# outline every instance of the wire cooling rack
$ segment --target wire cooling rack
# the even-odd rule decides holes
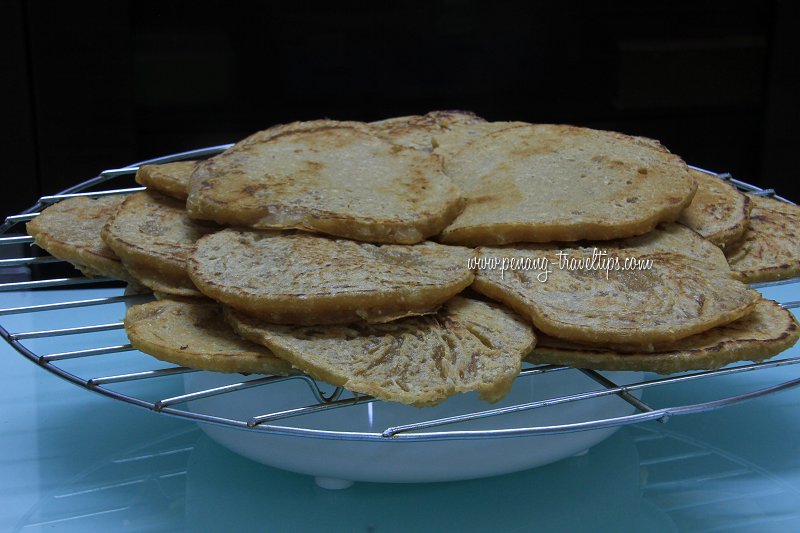
[[[20,354],[57,376],[98,394],[164,414],[253,431],[331,439],[367,441],[405,440],[418,441],[491,438],[562,433],[614,427],[654,420],[665,422],[673,416],[709,411],[800,385],[800,357],[780,357],[761,363],[732,365],[719,370],[694,372],[658,377],[621,385],[596,371],[555,365],[526,366],[517,380],[534,380],[545,374],[556,372],[580,372],[596,383],[597,389],[524,403],[494,407],[442,418],[433,418],[372,432],[337,431],[280,425],[280,421],[305,415],[377,402],[375,398],[354,394],[340,388],[330,389],[307,376],[244,376],[232,384],[152,399],[120,390],[121,384],[146,381],[155,382],[168,377],[200,371],[185,367],[146,368],[133,372],[109,373],[104,358],[112,354],[136,351],[127,343],[49,353],[38,353],[28,345],[28,341],[125,329],[122,322],[92,323],[69,327],[24,331],[11,331],[6,320],[15,315],[37,315],[67,309],[134,303],[142,295],[118,295],[72,300],[67,296],[56,302],[24,306],[0,308],[0,335]],[[140,165],[206,158],[222,152],[232,145],[221,145],[166,156],[103,172],[98,176],[52,196],[44,196],[31,208],[18,215],[8,217],[0,229],[0,246],[32,244],[34,239],[26,235],[12,235],[25,232],[22,224],[36,217],[39,211],[51,204],[75,196],[97,197],[133,193],[144,187],[93,189],[125,179],[129,181]],[[551,425],[503,427],[474,430],[448,430],[442,428],[452,424],[529,411],[571,402],[587,402],[610,396],[618,397],[635,407],[635,412],[630,415]],[[226,418],[183,408],[188,402],[270,385],[289,380],[300,380],[309,387],[308,403],[288,409],[256,413],[247,418]],[[788,366],[797,376],[792,378],[785,371],[768,386],[700,403],[679,404],[679,394],[674,398],[676,405],[654,408],[638,398],[635,393],[646,389],[701,382],[713,378],[770,369]],[[0,283],[0,291],[21,291],[102,283],[110,280],[75,276],[16,282]],[[59,262],[55,257],[26,256],[0,260],[0,267],[16,267]],[[742,190],[787,201],[776,195],[774,189],[763,189],[735,179],[729,174],[717,174],[696,168],[729,181]],[[95,363],[80,372],[63,368],[66,362],[89,357]],[[758,288],[795,283],[800,283],[799,278],[754,285]],[[792,301],[781,304],[787,308],[797,308],[800,302]],[[154,359],[143,356],[141,361],[154,367]]]

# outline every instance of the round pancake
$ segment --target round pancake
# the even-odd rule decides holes
[[[132,280],[119,258],[102,240],[100,236],[102,227],[114,214],[125,199],[125,196],[106,196],[98,198],[78,197],[69,198],[48,207],[26,225],[27,233],[33,237],[36,244],[53,256],[71,263],[88,277],[106,277],[128,281]]]
[[[185,201],[188,195],[189,181],[191,176],[197,165],[198,161],[180,161],[176,162],[154,165],[144,165],[138,168],[135,178],[136,182],[148,188],[177,199]]]
[[[726,250],[732,270],[738,272],[745,281],[750,282],[772,281],[800,276],[800,207],[776,199],[747,194],[752,204],[749,225],[742,240]]]
[[[423,152],[386,141],[366,124],[350,122],[318,121],[284,126],[256,133],[220,155],[199,164],[191,178],[187,208],[190,216],[230,225],[247,226],[262,229],[299,229],[369,242],[414,244],[440,232],[464,207],[460,191],[442,171],[440,158]]]
[[[503,129],[477,139],[453,157],[445,160],[445,171],[464,192],[468,202],[466,208],[440,235],[441,242],[471,246],[513,243],[614,239],[642,234],[651,230],[660,222],[675,220],[692,199],[696,185],[684,162],[669,152],[656,150],[651,143],[620,134],[562,125],[522,125]]]
[[[103,228],[101,234],[103,240],[121,259],[126,268],[137,281],[155,291],[178,296],[203,296],[192,283],[186,271],[186,261],[198,238],[217,230],[194,221],[188,217],[180,201],[149,191],[142,191],[129,196]]]
[[[201,238],[188,262],[188,272],[195,285],[206,295],[225,304],[273,323],[307,325],[360,322],[377,323],[433,312],[443,303],[471,284],[474,274],[467,264],[473,250],[427,242],[416,245],[376,245],[303,233],[289,234],[242,231],[229,229]]]
[[[393,143],[425,151],[432,152],[434,147],[433,136],[445,133],[454,129],[460,130],[464,127],[480,124],[486,124],[485,120],[470,112],[458,111],[433,111],[421,116],[417,115],[392,118],[374,122],[369,124],[380,136]]]
[[[674,341],[738,319],[750,311],[760,297],[758,293],[730,276],[728,272],[705,268],[695,260],[679,254],[666,252],[637,255],[622,250],[610,252],[608,258],[619,257],[621,267],[627,257],[653,261],[650,270],[610,270],[607,276],[598,256],[592,268],[594,250],[577,248],[563,250],[568,259],[588,261],[589,268],[578,269],[560,268],[558,252],[537,247],[517,247],[510,248],[481,248],[478,253],[483,257],[499,257],[530,258],[532,262],[539,258],[549,259],[552,270],[545,281],[540,281],[538,270],[511,270],[503,271],[479,264],[472,287],[480,293],[504,303],[530,319],[538,329],[549,335],[584,343],[619,343],[628,345],[645,346],[658,342]]]
[[[370,325],[304,327],[267,324],[226,307],[226,317],[240,335],[265,346],[303,371],[320,380],[381,399],[419,406],[434,405],[457,393],[476,390],[480,398],[489,401],[498,401],[509,391],[521,368],[521,359],[536,343],[532,328],[514,314],[496,305],[455,296],[435,314],[408,318],[384,324]]]
[[[677,221],[691,228],[722,249],[741,239],[748,225],[750,209],[750,200],[731,184],[715,176],[692,169],[690,170],[698,185],[697,192],[690,205],[686,207]]]
[[[537,346],[525,359],[531,363],[544,364],[560,364],[583,368],[614,371],[646,371],[667,374],[692,370],[712,370],[740,360],[762,361],[778,354],[794,345],[800,336],[800,327],[792,313],[771,300],[761,299],[752,312],[736,321],[680,340],[668,346],[659,347],[658,353],[623,353],[604,347],[581,345],[539,334]]]
[[[138,350],[165,361],[192,368],[221,372],[227,372],[284,375],[295,373],[289,363],[277,357],[265,347],[248,341],[236,335],[223,318],[220,306],[214,303],[191,303],[168,300],[158,300],[129,308],[124,321],[125,329],[132,346]]]

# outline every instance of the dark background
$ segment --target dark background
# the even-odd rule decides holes
[[[3,44],[2,101],[6,109],[2,159],[4,167],[0,212],[10,215],[31,205],[40,194],[50,194],[111,168],[174,152],[232,141],[276,123],[321,117],[370,120],[437,109],[469,109],[489,119],[571,123],[655,137],[690,163],[776,189],[783,195],[800,201],[800,172],[793,156],[800,139],[798,7],[790,1],[616,2],[613,7],[570,1],[519,4],[457,0],[412,3],[367,3],[329,2],[326,7],[289,3],[122,1],[56,2],[12,0],[0,4],[0,38]]]

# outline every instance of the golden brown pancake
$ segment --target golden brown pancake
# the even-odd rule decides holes
[[[550,262],[551,271],[544,281],[540,275],[541,269],[504,271],[485,264],[479,265],[472,288],[489,297],[504,303],[530,319],[536,328],[549,335],[584,343],[617,343],[645,347],[653,343],[674,341],[738,319],[748,313],[758,300],[759,294],[731,277],[728,272],[705,268],[696,261],[683,255],[665,252],[637,256],[624,250],[612,251],[607,258],[598,255],[602,250],[575,248],[558,251],[537,246],[517,246],[502,248],[482,248],[477,252],[484,258],[505,257],[529,260],[533,264],[546,260]],[[625,261],[632,257],[638,261],[650,260],[652,268],[625,270]],[[606,270],[605,266],[614,266],[613,258],[619,258],[619,270]]]
[[[302,233],[284,234],[229,229],[201,238],[188,262],[188,272],[195,285],[206,295],[225,304],[273,323],[304,325],[349,323],[365,321],[371,323],[386,322],[404,317],[435,312],[440,305],[471,284],[474,274],[467,264],[473,250],[429,242],[413,245],[377,245]]]
[[[683,160],[668,152],[655,150],[651,144],[619,134],[561,125],[521,125],[503,129],[481,137],[454,156],[445,160],[445,171],[464,192],[467,198],[467,207],[440,235],[440,242],[470,246],[515,243],[614,239],[642,234],[651,230],[660,222],[674,221],[694,195],[696,185]]]
[[[476,390],[480,398],[489,401],[498,401],[509,391],[521,367],[521,358],[530,351],[536,341],[531,327],[514,314],[496,305],[456,296],[446,303],[437,314],[406,318],[385,324],[306,327],[268,324],[227,308],[226,316],[236,331],[244,337],[265,346],[311,376],[358,393],[371,395],[380,399],[420,406],[434,405],[457,393]]]
[[[529,124],[522,122],[500,122],[477,121],[469,123],[465,122],[453,126],[444,131],[433,135],[434,154],[441,156],[445,162],[445,166],[455,157],[461,152],[467,150],[470,145],[476,141],[492,133],[514,127],[525,126]]]
[[[665,252],[677,253],[691,258],[704,268],[717,270],[730,273],[734,278],[739,279],[738,273],[732,272],[725,256],[721,249],[692,229],[677,223],[665,223],[659,225],[656,229],[643,235],[618,240],[590,243],[586,245],[636,255],[643,255],[652,253]]]
[[[691,169],[692,174],[698,184],[698,189],[692,202],[680,215],[679,222],[693,229],[705,238],[721,248],[725,248],[736,241],[741,239],[748,225],[750,209],[750,200],[731,184],[715,176]]]
[[[130,307],[125,318],[125,330],[133,347],[156,358],[183,366],[209,371],[285,375],[296,372],[289,363],[277,357],[265,347],[248,341],[236,335],[224,319],[219,305],[214,303],[190,303],[165,299]]]
[[[120,207],[114,216],[103,228],[101,235],[104,241],[121,259],[127,270],[142,284],[156,291],[177,296],[202,296],[191,281],[186,271],[186,260],[192,250],[197,239],[218,229],[194,221],[188,217],[181,202],[154,192],[142,191],[129,196]]]
[[[128,281],[132,280],[119,258],[102,240],[100,236],[102,227],[114,214],[125,199],[125,196],[106,196],[95,199],[84,197],[69,198],[48,207],[26,225],[27,232],[34,238],[35,243],[55,257],[70,262],[88,277],[106,277]]]
[[[230,225],[248,226],[259,229],[298,229],[368,242],[414,244],[440,232],[463,208],[461,192],[443,172],[440,159],[423,151],[391,143],[366,124],[351,122],[315,121],[284,126],[256,133],[225,152],[200,164],[191,179],[187,206],[190,216]]]
[[[185,201],[188,195],[189,181],[191,176],[197,165],[198,161],[181,161],[155,165],[144,165],[139,168],[135,176],[136,182],[148,188],[177,199]]]
[[[656,353],[623,353],[611,348],[577,344],[540,334],[536,348],[525,358],[533,363],[562,364],[582,368],[617,371],[647,371],[665,374],[693,370],[716,369],[739,360],[762,361],[780,353],[794,345],[800,335],[800,328],[792,313],[771,300],[761,299],[751,313],[738,320],[680,340],[670,345],[659,346]]]
[[[742,240],[726,250],[731,267],[747,282],[772,281],[800,276],[800,207],[781,201],[748,193],[752,206],[749,225]]]

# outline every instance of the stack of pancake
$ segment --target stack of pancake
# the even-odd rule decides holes
[[[280,125],[258,132],[210,160],[141,167],[136,179],[148,188],[125,198],[69,199],[50,207],[27,225],[37,244],[89,275],[122,279],[153,291],[158,300],[130,308],[124,323],[133,347],[164,360],[206,370],[284,375],[301,372],[361,394],[419,406],[432,405],[460,392],[473,391],[489,402],[506,395],[524,360],[599,369],[668,372],[716,368],[737,360],[761,360],[785,350],[798,340],[798,325],[792,314],[742,283],[797,276],[800,269],[800,208],[774,199],[743,194],[719,178],[695,171],[655,140],[569,126],[486,121],[467,112],[434,112],[368,123],[321,120]],[[558,267],[564,257],[592,265],[600,249],[607,257],[649,264],[650,268],[606,269]],[[533,270],[493,268],[492,259],[513,258],[520,264],[544,259],[550,267],[545,280]]]

